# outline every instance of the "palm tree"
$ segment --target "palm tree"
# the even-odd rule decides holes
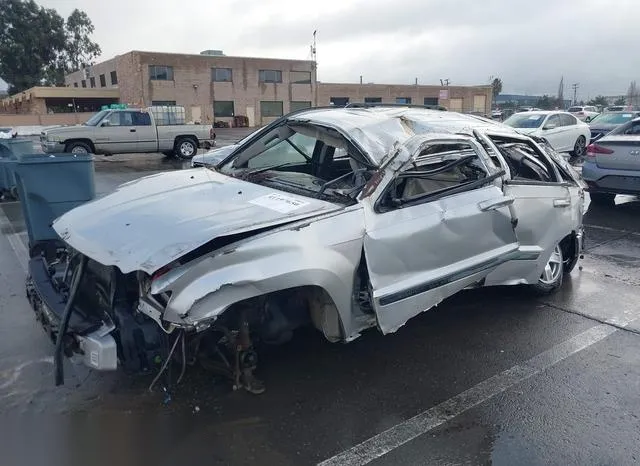
[[[500,93],[502,91],[503,85],[502,80],[499,78],[494,78],[491,83],[492,89],[493,101],[495,102],[496,98]]]

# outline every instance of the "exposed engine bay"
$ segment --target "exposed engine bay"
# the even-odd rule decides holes
[[[181,381],[188,366],[197,365],[229,381],[234,390],[242,388],[256,395],[265,391],[264,384],[253,376],[258,362],[256,347],[262,345],[277,345],[289,342],[296,328],[313,324],[330,339],[331,332],[337,333],[338,322],[327,321],[324,308],[334,305],[321,289],[312,287],[298,287],[243,301],[233,306],[212,324],[202,327],[177,326],[152,318],[144,302],[162,303],[167,297],[149,294],[149,277],[142,272],[124,274],[116,267],[103,265],[62,245],[55,252],[55,256],[47,258],[45,254],[30,260],[30,275],[27,281],[27,295],[38,320],[51,340],[56,344],[56,384],[63,384],[62,356],[74,359],[95,370],[109,371],[121,368],[128,374],[157,374],[149,388],[159,383],[165,390]],[[177,379],[169,374],[176,374],[176,367],[179,372]]]

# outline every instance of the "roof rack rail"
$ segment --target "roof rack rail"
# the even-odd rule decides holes
[[[389,103],[349,103],[345,105],[345,108],[361,108],[384,107],[401,107],[418,108],[443,111],[448,111],[447,107],[440,105],[425,105],[411,104]]]

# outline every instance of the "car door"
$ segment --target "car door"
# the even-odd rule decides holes
[[[559,114],[553,114],[548,116],[542,127],[542,135],[552,146],[552,147],[558,151],[566,151],[566,137],[565,130],[562,126]]]
[[[585,125],[577,119],[572,114],[564,113],[560,115],[560,120],[564,130],[563,137],[563,145],[566,151],[572,151],[574,148],[580,136],[585,136],[585,145],[588,141],[588,138],[582,133],[586,131]],[[585,131],[580,131],[583,127]]]
[[[112,113],[103,119],[96,131],[95,145],[98,152],[107,153],[124,153],[135,152],[138,144],[136,130],[133,124],[133,112],[129,111],[118,111]]]
[[[462,289],[480,281],[501,263],[510,259],[519,246],[514,230],[509,206],[514,200],[504,195],[500,187],[503,171],[490,168],[488,156],[475,141],[462,137],[438,141],[426,139],[418,145],[409,165],[399,170],[380,191],[372,208],[365,209],[366,227],[364,246],[373,298],[373,305],[381,332],[387,333],[395,331],[413,316],[430,308]]]
[[[137,152],[145,153],[146,152],[154,152],[158,150],[158,144],[156,128],[152,123],[150,114],[147,111],[133,112],[133,121],[136,137],[137,135]]]
[[[582,188],[568,176],[564,179],[553,162],[539,146],[530,140],[517,137],[495,136],[488,135],[504,158],[519,159],[515,164],[521,167],[527,163],[537,169],[511,173],[510,179],[505,180],[503,187],[504,195],[515,199],[512,208],[517,220],[515,231],[520,244],[519,258],[515,261],[500,267],[487,277],[486,284],[491,285],[523,283],[535,283],[542,274],[555,247],[562,240],[573,233],[579,233],[576,229],[582,222]]]

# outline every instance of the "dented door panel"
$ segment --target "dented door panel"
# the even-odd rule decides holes
[[[425,203],[380,214],[367,212],[364,246],[373,294],[374,308],[377,314],[378,324],[383,334],[395,331],[411,317],[434,306],[447,297],[475,282],[479,281],[518,249],[518,242],[512,226],[512,220],[507,201],[499,188],[492,185]]]
[[[504,185],[505,194],[514,198],[513,210],[518,219],[516,229],[521,251],[520,264],[505,264],[487,277],[486,285],[493,285],[523,283],[533,284],[537,282],[556,244],[574,230],[576,212],[573,207],[575,202],[569,184],[533,183],[522,183],[511,181]]]

